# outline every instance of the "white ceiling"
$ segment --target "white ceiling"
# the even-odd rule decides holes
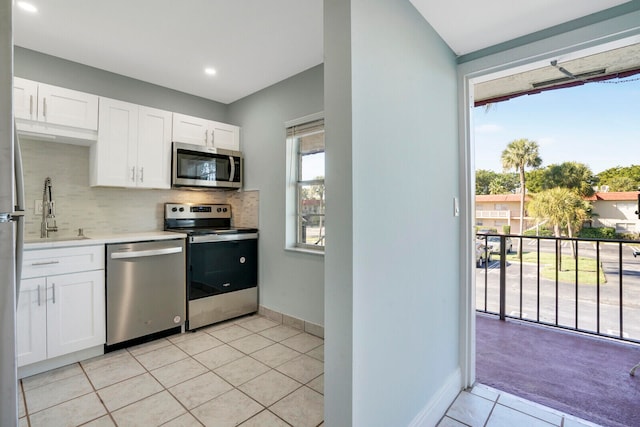
[[[14,6],[14,40],[16,45],[224,103],[232,102],[323,62],[323,0],[30,0],[38,9],[37,14],[29,14]],[[410,0],[458,56],[624,3],[629,0],[541,0],[522,2],[503,0],[480,2],[469,0]],[[216,76],[206,76],[203,71],[205,67],[214,67],[217,71]]]

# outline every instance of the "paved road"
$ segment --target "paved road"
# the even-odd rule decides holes
[[[620,293],[622,281],[622,326],[625,337],[640,340],[640,257],[633,257],[633,248],[626,244],[622,246],[622,275],[619,266],[619,244],[600,243],[600,260],[607,281],[600,286],[599,293],[596,285],[577,285],[578,314],[578,328],[593,331],[597,331],[597,302],[599,297],[600,305],[600,332],[618,336],[620,329]],[[520,264],[509,262],[507,266],[507,314],[518,316],[522,297],[522,316],[529,319],[536,319],[539,311],[540,320],[551,323],[556,323],[556,292],[558,296],[558,307],[557,320],[558,324],[571,327],[576,327],[576,283],[559,283],[557,288],[554,280],[540,279],[540,310],[538,310],[538,286],[537,269],[535,264],[522,264],[522,273]],[[476,294],[477,308],[483,309],[485,305],[485,285],[487,290],[487,310],[497,312],[499,308],[499,262],[494,261],[486,268],[476,268]],[[589,242],[579,242],[578,253],[580,257],[596,257],[596,246]],[[544,252],[555,252],[554,241],[541,241],[540,250]],[[535,251],[537,247],[535,241],[523,239],[524,251]],[[564,242],[563,256],[570,257],[572,252],[568,242]],[[522,292],[520,288],[520,280],[522,274]]]

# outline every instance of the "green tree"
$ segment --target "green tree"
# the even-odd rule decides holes
[[[559,164],[553,164],[543,168],[530,171],[526,173],[527,176],[528,188],[531,192],[536,193],[552,188],[559,187],[574,189],[582,196],[590,196],[594,194],[593,186],[597,184],[598,179],[587,165],[576,162],[566,162]]]
[[[619,166],[605,170],[597,175],[600,185],[605,185],[609,186],[610,191],[636,191],[640,186],[640,165],[633,165],[626,167]]]
[[[475,194],[478,195],[485,195],[490,194],[490,186],[492,182],[496,179],[497,173],[493,171],[481,169],[476,171],[475,178],[475,187],[476,185]]]
[[[566,188],[556,187],[539,193],[534,195],[527,205],[527,209],[530,215],[534,216],[538,222],[547,221],[553,228],[555,237],[561,237],[563,230],[566,230],[569,237],[573,237],[587,218],[590,210],[590,204],[587,202],[574,190]],[[575,256],[575,248],[572,246],[573,251]]]
[[[539,147],[537,142],[526,139],[519,139],[510,142],[502,153],[501,159],[504,170],[515,169],[519,175],[520,181],[520,191],[521,195],[520,206],[520,227],[519,234],[522,235],[524,228],[524,210],[526,190],[526,184],[525,167],[538,167],[542,162],[539,153]],[[518,253],[522,249],[518,246]]]

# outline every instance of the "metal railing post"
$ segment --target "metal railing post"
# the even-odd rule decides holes
[[[499,314],[500,320],[505,320],[506,316],[506,238],[503,234],[500,237],[500,303]]]

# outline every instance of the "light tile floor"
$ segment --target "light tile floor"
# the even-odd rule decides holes
[[[598,425],[518,397],[478,383],[470,391],[462,391],[449,408],[446,414],[439,423],[437,427],[461,427],[465,426],[478,427],[512,427],[516,426],[537,427],[599,427]]]
[[[315,426],[323,425],[324,347],[323,339],[274,322],[262,316],[255,315],[241,318],[196,331],[177,335],[118,351],[21,380],[20,385],[20,426],[186,426]]]
[[[308,427],[323,426],[324,350],[323,339],[274,322],[256,314],[192,332],[181,334],[111,353],[21,380],[19,390],[20,412],[20,427],[93,426],[179,426]],[[476,385],[473,389],[461,392],[437,426],[442,427],[470,426],[475,427],[528,426],[594,427],[591,423],[483,385]]]

